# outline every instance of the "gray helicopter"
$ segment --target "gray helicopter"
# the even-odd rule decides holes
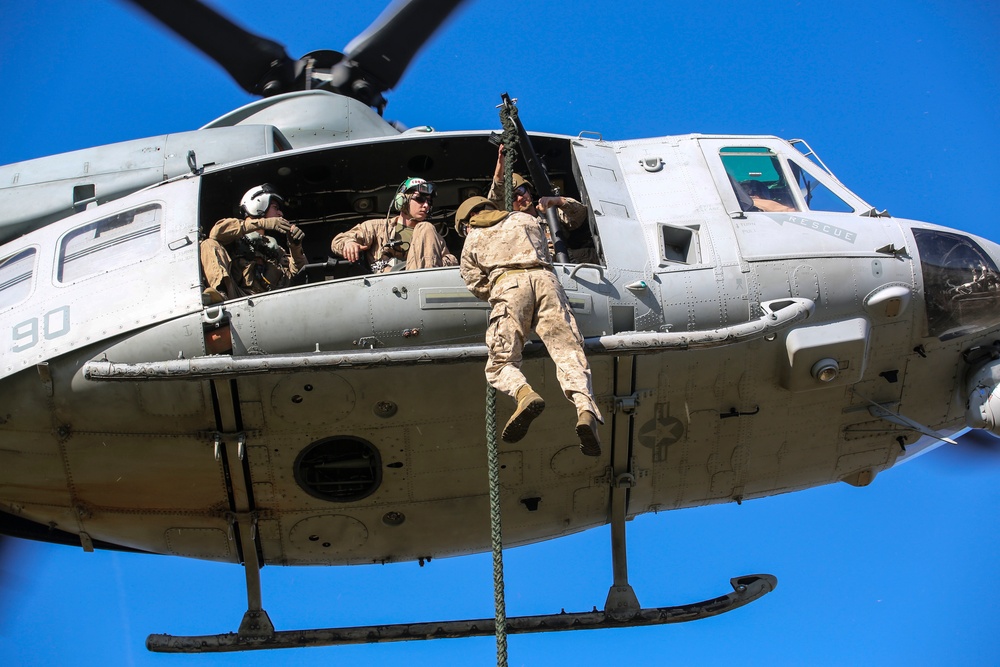
[[[336,74],[342,61],[365,63],[365,49],[347,47],[348,56],[277,67],[309,82],[297,91],[258,76],[261,92],[276,93],[195,132],[94,150],[86,160],[58,156],[2,168],[7,215],[0,270],[0,316],[8,336],[2,366],[3,446],[39,463],[3,472],[8,531],[71,540],[88,548],[114,547],[245,563],[249,572],[264,564],[345,564],[469,553],[487,549],[487,534],[456,534],[448,525],[477,525],[485,506],[482,484],[455,472],[482,468],[482,405],[463,397],[480,392],[485,311],[449,268],[380,275],[345,275],[355,269],[325,255],[332,234],[389,207],[402,169],[423,164],[436,183],[442,223],[465,197],[488,186],[492,154],[488,132],[400,132],[382,120],[379,74]],[[590,214],[580,245],[596,249],[598,263],[557,265],[589,347],[607,422],[605,456],[595,463],[579,459],[554,419],[516,450],[504,450],[504,494],[513,508],[504,528],[510,545],[542,540],[652,511],[753,498],[839,481],[862,485],[904,457],[967,426],[997,431],[997,245],[964,233],[882,215],[838,182],[809,148],[772,137],[693,135],[621,142],[532,134],[531,143],[562,190],[587,204]],[[296,204],[314,262],[288,290],[204,306],[198,263],[198,232],[228,214],[245,190],[268,181]],[[158,153],[169,156],[159,172],[109,170],[103,179],[59,168]],[[282,643],[285,635],[240,633],[245,648]],[[549,364],[539,355],[529,372],[548,378],[545,394],[558,404]],[[435,386],[433,401],[413,400],[405,385]],[[140,437],[144,444],[141,461],[127,454]],[[124,467],[132,483],[109,484]],[[462,239],[447,237],[457,253]]]

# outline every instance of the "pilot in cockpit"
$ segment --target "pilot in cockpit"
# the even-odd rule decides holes
[[[362,262],[372,273],[458,265],[458,260],[449,250],[443,238],[429,219],[435,194],[435,185],[421,178],[408,177],[397,189],[388,213],[385,218],[367,220],[334,237],[331,243],[332,252],[352,262]],[[398,211],[398,215],[392,216],[393,211]]]
[[[208,235],[200,244],[200,256],[207,286],[203,293],[203,301],[206,305],[237,297],[251,295],[287,287],[291,279],[307,261],[302,248],[303,233],[296,225],[285,220],[281,207],[285,201],[267,183],[247,190],[240,203],[240,210],[244,218],[225,218],[215,223]],[[266,232],[284,234],[290,251],[286,253],[273,236],[268,236]]]
[[[750,180],[740,183],[751,198],[754,206],[760,211],[767,212],[792,212],[797,210],[787,203],[789,196],[786,187],[769,188],[759,181]]]

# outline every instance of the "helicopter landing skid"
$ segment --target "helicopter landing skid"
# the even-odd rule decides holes
[[[305,647],[488,636],[495,634],[494,618],[471,620],[264,632],[255,631],[195,636],[149,635],[145,644],[150,651],[176,653],[206,653]],[[773,575],[759,574],[732,578],[730,582],[734,591],[726,595],[691,604],[637,610],[631,618],[616,621],[609,612],[597,611],[513,617],[507,619],[507,634],[517,634],[646,626],[693,621],[725,613],[754,601],[775,589],[778,580]]]

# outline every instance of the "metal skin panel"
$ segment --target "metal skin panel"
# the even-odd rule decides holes
[[[369,107],[354,99],[320,90],[287,93],[257,100],[211,122],[201,129],[208,129],[232,126],[275,126],[294,148],[322,145],[330,142],[399,135],[399,131]]]
[[[201,309],[200,288],[196,279],[198,263],[197,207],[198,181],[175,182],[157,190],[156,194],[140,193],[121,199],[108,208],[101,207],[29,234],[10,245],[14,248],[36,243],[42,248],[35,277],[40,285],[27,304],[0,313],[0,330],[3,334],[3,361],[0,365],[0,378],[31,365],[93,342],[111,338],[125,331],[149,326]],[[158,247],[153,256],[135,260],[126,259],[118,266],[66,283],[47,284],[57,276],[56,254],[66,233],[115,214],[139,208],[149,203],[162,205]]]
[[[0,166],[0,241],[6,241],[85,210],[88,202],[74,202],[74,187],[92,187],[97,201],[103,204],[172,178],[192,173],[187,159],[190,151],[194,152],[197,166],[221,164],[275,151],[274,127],[258,125],[176,133],[112,144]]]
[[[807,211],[809,212],[779,213],[746,212],[746,219],[734,221],[741,252],[748,261],[785,258],[790,255],[802,257],[878,257],[876,250],[890,244],[893,240],[887,227],[896,225],[876,219],[832,213]]]

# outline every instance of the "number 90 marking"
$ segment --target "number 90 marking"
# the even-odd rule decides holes
[[[70,321],[69,306],[63,306],[46,313],[40,318],[32,318],[14,326],[12,330],[12,338],[15,344],[11,348],[13,352],[19,352],[29,349],[38,344],[40,339],[51,340],[62,336],[68,333],[70,329]]]

